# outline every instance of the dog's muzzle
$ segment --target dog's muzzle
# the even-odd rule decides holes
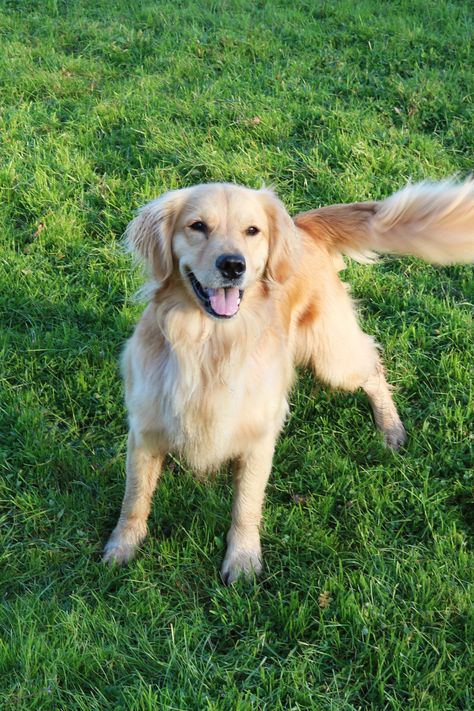
[[[215,318],[221,319],[226,318],[231,318],[238,312],[244,291],[235,286],[226,286],[215,288],[206,288],[201,284],[192,271],[188,271],[188,277],[194,292],[206,312]]]

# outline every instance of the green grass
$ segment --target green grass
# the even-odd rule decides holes
[[[0,225],[0,537],[0,706],[18,709],[179,709],[363,710],[474,709],[473,276],[471,267],[434,268],[412,260],[385,259],[376,267],[349,266],[347,274],[362,305],[363,326],[383,344],[387,368],[411,440],[401,456],[384,450],[363,397],[316,391],[309,375],[303,375],[292,396],[292,415],[277,450],[262,529],[266,571],[260,581],[224,589],[218,575],[230,513],[231,487],[225,471],[213,484],[198,483],[180,463],[170,459],[150,520],[151,535],[131,567],[111,571],[100,564],[101,549],[116,520],[124,487],[125,416],[117,360],[141,308],[131,298],[140,281],[120,247],[120,237],[136,206],[166,190],[203,181],[230,180],[256,187],[272,183],[292,212],[328,203],[384,197],[410,180],[468,173],[473,167],[472,4],[445,0],[333,2],[210,2],[12,1],[0,1]],[[320,607],[320,594],[329,593],[329,606]]]

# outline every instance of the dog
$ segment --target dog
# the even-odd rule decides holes
[[[152,498],[167,453],[172,452],[185,459],[198,474],[215,470],[229,460],[233,462],[234,494],[231,523],[221,574],[225,584],[233,583],[241,574],[256,575],[263,569],[259,533],[265,489],[271,470],[275,445],[288,413],[288,394],[294,382],[296,366],[311,366],[317,378],[330,387],[352,392],[361,387],[369,398],[376,425],[390,448],[399,449],[407,437],[387,384],[376,341],[360,329],[352,299],[338,274],[344,265],[342,254],[369,262],[379,253],[410,254],[439,265],[474,261],[474,181],[411,184],[383,201],[336,205],[301,213],[293,219],[271,189],[255,190],[227,183],[197,185],[170,192],[144,206],[126,229],[128,246],[148,267],[150,278],[146,287],[149,303],[125,349],[122,363],[129,420],[126,486],[120,517],[104,551],[104,562],[127,563],[145,537]]]

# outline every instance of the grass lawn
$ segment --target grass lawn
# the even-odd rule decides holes
[[[376,433],[364,398],[317,389],[304,373],[292,395],[292,414],[277,450],[262,532],[266,568],[261,580],[224,589],[218,576],[230,514],[231,486],[226,471],[212,484],[198,483],[182,463],[170,458],[150,521],[151,536],[129,568],[109,570],[100,564],[101,549],[115,522],[123,495],[126,424],[117,360],[142,307],[131,299],[141,280],[120,248],[120,237],[137,206],[166,190],[212,179],[274,185],[291,212],[323,204],[385,197],[410,179],[438,178],[474,169],[472,3],[445,0],[333,2],[236,0],[222,1],[0,0],[0,537],[0,706],[5,709],[248,710],[462,710],[474,709],[473,268],[434,268],[414,260],[385,258],[377,267],[349,266],[346,275],[362,305],[363,327],[378,338],[410,440],[402,455],[385,450]]]

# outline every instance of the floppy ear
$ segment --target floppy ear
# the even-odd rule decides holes
[[[172,238],[174,226],[186,194],[190,188],[186,188],[166,193],[141,208],[136,216],[127,227],[125,234],[125,239],[128,249],[144,261],[155,279],[162,285],[171,275],[173,267]]]
[[[266,274],[271,281],[282,283],[286,281],[294,272],[297,257],[299,250],[299,242],[298,233],[294,223],[283,204],[276,196],[273,191],[265,188],[259,191],[265,206],[269,227],[269,255],[267,263]]]

